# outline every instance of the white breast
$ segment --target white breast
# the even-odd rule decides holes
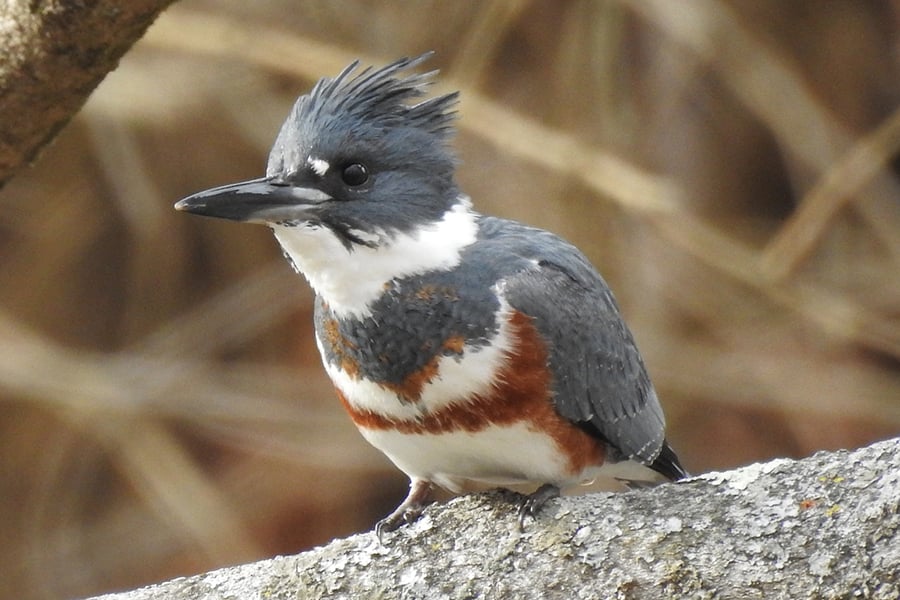
[[[303,223],[293,226],[273,224],[272,228],[277,239],[294,264],[304,275],[315,290],[327,303],[336,316],[362,318],[370,314],[370,306],[383,292],[385,283],[397,278],[410,276],[430,271],[451,269],[459,264],[461,252],[467,246],[475,242],[478,230],[477,214],[472,211],[468,197],[461,196],[458,202],[438,221],[425,225],[409,234],[367,233],[361,236],[370,241],[377,239],[376,247],[358,246],[349,251],[332,231],[322,226]]]

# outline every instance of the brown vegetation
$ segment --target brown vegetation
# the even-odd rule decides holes
[[[310,290],[288,267],[266,229],[192,218],[171,209],[177,198],[206,187],[262,175],[269,146],[296,95],[357,57],[370,64],[435,48],[443,89],[461,89],[460,181],[479,209],[554,230],[580,246],[608,278],[635,333],[667,412],[671,440],[689,469],[695,473],[777,456],[802,456],[824,448],[853,447],[900,432],[900,186],[894,163],[900,141],[900,12],[890,1],[813,3],[638,0],[417,2],[183,0],[167,11],[32,167],[8,182],[0,197],[0,597],[33,599],[75,597],[300,549],[370,526],[404,496],[405,479],[359,437],[321,370],[312,335]]]

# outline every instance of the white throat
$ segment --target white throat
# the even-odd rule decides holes
[[[462,250],[476,240],[478,227],[476,215],[467,196],[460,196],[458,202],[437,221],[423,226],[409,233],[400,233],[391,237],[386,234],[379,236],[379,245],[374,248],[358,245],[348,250],[328,228],[306,224],[296,226],[272,225],[275,236],[296,267],[307,279],[312,287],[338,316],[364,317],[369,315],[371,304],[384,293],[386,283],[397,278],[415,275],[435,270],[448,270],[459,264]]]

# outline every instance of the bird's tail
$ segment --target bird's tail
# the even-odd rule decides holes
[[[689,473],[684,469],[674,451],[668,443],[664,439],[660,453],[649,467],[672,481],[675,481],[689,477]]]

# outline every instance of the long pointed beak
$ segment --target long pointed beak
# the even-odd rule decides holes
[[[173,207],[177,210],[204,216],[247,222],[268,223],[291,220],[307,220],[315,217],[315,208],[333,198],[317,188],[299,187],[274,182],[267,177],[253,180],[221,186],[193,194],[177,202]]]

